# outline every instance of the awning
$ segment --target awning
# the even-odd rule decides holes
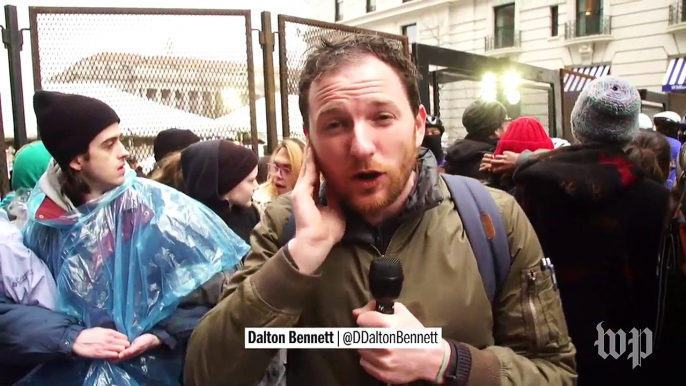
[[[667,92],[682,92],[686,91],[686,59],[685,57],[671,59],[669,62],[668,67],[663,79],[662,86],[662,91]]]
[[[594,79],[581,77],[576,75],[567,73],[564,77],[564,92],[581,92],[585,86]],[[610,65],[600,65],[598,66],[594,66],[578,68],[572,68],[571,71],[591,76],[595,78],[599,78],[608,75],[610,70]]]

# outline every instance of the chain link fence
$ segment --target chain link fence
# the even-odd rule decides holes
[[[304,123],[299,108],[298,85],[300,74],[304,66],[309,49],[316,45],[323,39],[332,39],[354,34],[374,34],[397,40],[409,57],[409,45],[406,36],[390,34],[333,23],[324,22],[284,15],[278,15],[278,34],[279,40],[278,49],[279,55],[280,93],[277,97],[276,107],[277,121],[277,131],[280,136],[304,139]]]
[[[203,139],[228,139],[252,147],[255,152],[261,137],[266,137],[266,133],[258,133],[255,122],[255,89],[251,17],[250,10],[192,10],[170,9],[82,8],[60,8],[30,7],[30,16],[35,88],[83,95],[98,98],[113,107],[120,117],[124,142],[135,161],[151,161],[153,140],[160,131],[171,128],[190,129]]]

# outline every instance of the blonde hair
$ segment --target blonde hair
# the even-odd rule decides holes
[[[282,141],[274,151],[271,156],[269,162],[273,163],[280,150],[285,149],[291,164],[292,173],[296,176],[298,176],[304,159],[304,154],[305,144],[300,140],[291,138],[287,138]],[[278,195],[276,187],[273,182],[272,175],[273,174],[269,173],[267,181],[259,188],[262,189],[273,197]]]
[[[177,152],[167,156],[161,161],[159,167],[151,174],[151,179],[158,182],[176,189],[183,193],[186,193],[186,189],[181,164],[181,152]]]

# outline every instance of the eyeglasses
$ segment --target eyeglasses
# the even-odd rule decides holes
[[[290,165],[282,165],[274,163],[269,163],[268,166],[269,173],[274,174],[276,174],[280,171],[283,176],[291,175],[292,169]]]

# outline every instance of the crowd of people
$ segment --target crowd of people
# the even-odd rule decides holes
[[[376,385],[380,384],[529,385],[679,384],[684,334],[685,237],[686,157],[683,123],[675,112],[643,116],[639,91],[623,79],[605,76],[588,83],[570,114],[574,143],[552,137],[534,117],[509,118],[501,102],[477,99],[464,111],[462,122],[468,134],[444,149],[441,142],[446,129],[440,117],[428,115],[419,98],[417,69],[396,42],[377,36],[353,35],[328,41],[311,50],[299,80],[300,104],[308,140],[284,139],[270,155],[259,159],[251,150],[227,140],[203,140],[187,129],[165,129],[154,139],[155,168],[148,176],[137,170],[120,139],[119,115],[102,101],[78,95],[38,90],[33,101],[41,140],[22,147],[16,154],[11,181],[13,192],[2,200],[0,227],[0,385]],[[442,327],[441,347],[423,349],[299,350],[244,349],[246,327],[357,327],[393,328]],[[507,266],[490,265],[504,274],[491,297],[488,276],[479,259],[485,254],[458,204],[468,198],[453,193],[456,180],[468,184],[476,202],[490,202],[498,211],[479,215],[488,239],[504,242]],[[393,315],[377,313],[367,280],[370,263],[381,256],[397,258],[403,265],[404,283]],[[640,367],[627,358],[625,343],[616,356],[601,356],[598,340],[617,332],[649,331],[639,337]]]

